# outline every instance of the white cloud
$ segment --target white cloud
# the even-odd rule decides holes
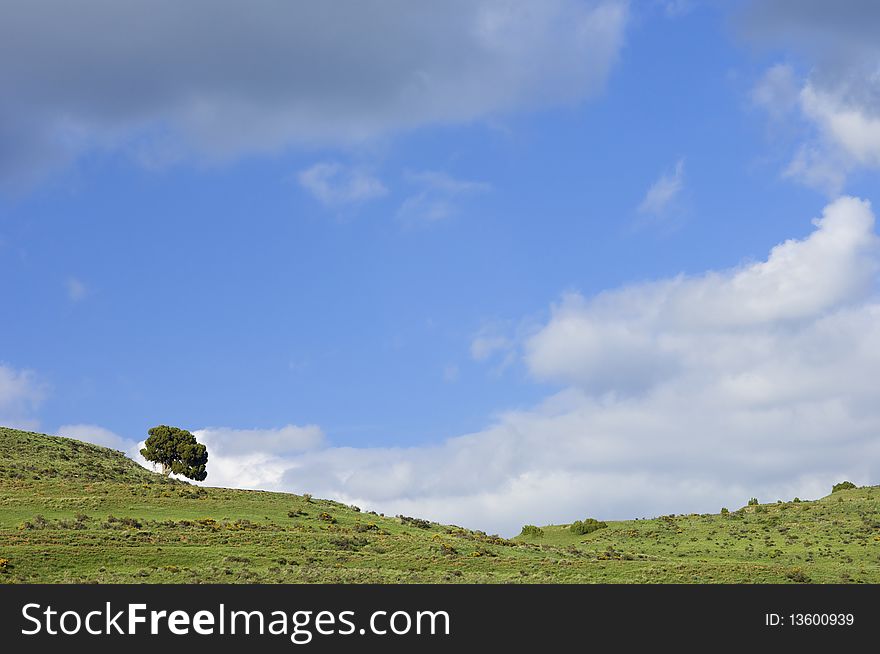
[[[470,347],[470,351],[472,358],[476,361],[485,361],[498,353],[505,353],[510,351],[515,345],[515,341],[509,336],[503,333],[497,326],[490,325],[484,327],[473,337]]]
[[[810,73],[799,78],[790,65],[778,64],[770,68],[752,90],[753,101],[768,110],[778,126],[790,131],[792,124],[803,126],[804,132],[794,158],[785,170],[785,176],[818,188],[833,196],[839,194],[850,174],[858,169],[880,169],[880,46],[876,36],[880,27],[880,7],[877,3],[851,2],[828,3],[821,0],[763,0],[749,3],[739,17],[742,32],[750,39],[775,50],[783,46],[806,61]]]
[[[334,162],[320,162],[300,172],[297,177],[300,185],[325,205],[334,206],[357,203],[381,197],[387,194],[387,190],[380,180],[365,170],[349,168]]]
[[[838,194],[845,184],[851,166],[839,156],[835,156],[819,145],[811,142],[800,146],[789,163],[783,171],[783,177],[790,178],[807,186],[821,190],[831,197]]]
[[[239,429],[224,427],[212,427],[193,431],[196,438],[208,448],[209,457],[207,485],[242,488],[280,489],[282,477],[289,465],[286,460],[291,456],[320,447],[324,438],[322,430],[316,425],[299,426],[288,425],[275,429]]]
[[[449,218],[458,212],[458,197],[487,191],[492,188],[488,183],[476,181],[457,179],[442,171],[407,172],[406,178],[411,183],[421,188],[418,192],[406,198],[397,211],[398,218],[408,223],[429,223]]]
[[[489,120],[500,113],[578,102],[600,89],[622,46],[627,17],[626,0],[549,0],[539,3],[522,0],[451,0],[440,3],[347,0],[335,3],[280,3],[261,0],[245,4],[223,0],[193,0],[185,4],[137,0],[121,3],[86,0],[81,2],[8,0],[0,24],[0,83],[16,91],[0,106],[0,180],[70,159],[85,151],[104,148],[126,150],[149,165],[161,165],[179,157],[213,161],[292,146],[349,145],[421,126]]]
[[[751,98],[754,104],[764,109],[775,119],[780,119],[787,115],[798,106],[800,89],[793,67],[787,64],[776,64],[767,69],[761,78],[752,89]]]
[[[94,424],[71,424],[60,426],[56,431],[56,435],[64,437],[84,441],[105,447],[122,451],[130,455],[134,455],[134,448],[137,442],[132,439],[126,439],[107,429]]]
[[[512,534],[524,523],[563,522],[582,517],[621,518],[735,507],[754,495],[763,500],[826,495],[832,483],[848,477],[857,483],[878,483],[880,474],[880,303],[875,285],[880,248],[868,202],[843,197],[828,206],[808,237],[776,245],[765,260],[729,270],[614,289],[590,298],[568,294],[539,331],[525,340],[526,365],[535,377],[566,386],[534,408],[502,412],[487,429],[432,445],[404,448],[321,447],[281,456],[256,450],[249,456],[212,454],[211,465],[223,466],[222,477],[245,479],[248,485],[311,493],[390,513],[402,513]]]
[[[845,185],[848,175],[858,168],[880,169],[880,102],[876,106],[848,96],[846,89],[825,89],[809,79],[803,81],[792,102],[789,97],[791,88],[770,90],[769,86],[793,83],[792,78],[784,82],[766,80],[767,75],[772,75],[775,66],[754,89],[753,96],[777,121],[794,116],[807,126],[806,136],[783,174],[804,184],[824,191],[830,196],[838,195]]]
[[[659,215],[665,212],[678,197],[684,186],[684,159],[679,159],[671,173],[662,174],[650,187],[638,208],[639,212],[645,214]]]
[[[270,429],[207,428],[192,432],[199,440],[226,454],[239,454],[256,451],[274,455],[279,455],[313,449],[321,445],[324,437],[320,428],[315,425],[300,426],[288,425],[280,428]]]
[[[76,278],[71,277],[66,280],[66,283],[65,283],[69,300],[73,302],[79,302],[87,296],[88,290],[85,284]]]
[[[805,115],[817,125],[827,140],[837,146],[858,165],[874,167],[880,166],[880,116],[870,114],[871,109],[827,91],[816,88],[813,84],[808,82],[800,92],[800,104]]]
[[[40,424],[35,416],[35,412],[44,399],[46,394],[45,384],[39,381],[35,373],[29,370],[20,370],[0,362],[0,424],[10,427],[16,427],[24,429],[34,429]]]
[[[551,322],[527,342],[526,362],[538,378],[562,381],[598,391],[626,391],[664,381],[692,367],[704,371],[714,362],[720,374],[749,361],[747,354],[752,351],[758,358],[771,355],[766,349],[776,341],[763,341],[761,330],[773,325],[780,336],[791,336],[786,327],[864,299],[873,290],[877,268],[878,239],[873,232],[874,217],[867,202],[843,197],[827,207],[814,232],[805,240],[789,240],[773,248],[767,260],[729,271],[672,279],[610,291],[588,300],[576,294],[567,296],[554,310]],[[721,358],[722,349],[736,344],[752,330],[755,337],[743,351],[731,350],[732,359]]]

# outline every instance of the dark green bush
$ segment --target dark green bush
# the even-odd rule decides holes
[[[354,537],[342,536],[337,538],[331,539],[331,543],[335,548],[346,551],[355,551],[369,544],[369,540],[363,537]]]
[[[353,526],[354,531],[360,533],[373,531],[375,532],[379,531],[379,527],[374,523],[362,524],[363,523],[358,523]]]
[[[855,484],[849,481],[845,481],[835,484],[832,488],[832,493],[844,490],[848,490],[858,488]]]
[[[729,514],[729,510],[725,507],[722,507],[720,511],[720,514],[723,515],[727,515]]]
[[[599,529],[606,528],[607,526],[606,522],[599,521],[593,518],[587,518],[582,521],[576,521],[570,525],[570,531],[577,535],[585,535],[593,532]]]
[[[431,525],[429,521],[423,519],[406,516],[401,514],[397,516],[401,523],[401,524],[406,525],[408,524],[421,529],[430,529]]]
[[[757,505],[759,504],[758,499],[753,497],[749,499],[748,504],[750,506]]]

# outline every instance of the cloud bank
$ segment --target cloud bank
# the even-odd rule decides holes
[[[348,0],[332,3],[241,2],[196,0],[187,3],[137,0],[121,3],[11,0],[5,3],[0,28],[0,86],[13,90],[0,105],[0,181],[22,176],[97,149],[123,150],[149,166],[185,158],[214,161],[296,145],[347,145],[426,125],[468,122],[499,113],[580,101],[600,88],[622,45],[628,6],[624,0],[549,0],[539,3],[517,0],[452,0],[441,3],[414,3],[403,0]]]
[[[876,292],[880,247],[869,202],[845,196],[828,205],[808,236],[776,245],[766,259],[738,267],[613,289],[590,298],[568,293],[554,306],[547,321],[520,345],[525,368],[535,379],[560,385],[560,390],[532,409],[505,411],[486,429],[429,446],[402,448],[333,447],[322,443],[315,428],[288,428],[290,435],[250,436],[249,432],[201,433],[212,450],[209,483],[306,492],[350,502],[388,513],[403,513],[512,534],[524,523],[567,521],[582,517],[623,518],[686,511],[716,511],[723,505],[738,507],[753,495],[763,499],[822,496],[842,477],[864,484],[880,480],[880,305]]]

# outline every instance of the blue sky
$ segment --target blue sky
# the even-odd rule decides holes
[[[879,25],[876,11],[845,2],[830,21],[819,3],[557,1],[542,6],[497,2],[419,9],[392,2],[372,7],[373,28],[358,28],[356,3],[309,10],[257,4],[223,7],[228,20],[202,34],[197,16],[180,16],[178,33],[167,34],[159,18],[142,21],[143,2],[126,3],[77,32],[77,17],[36,18],[26,3],[10,3],[0,75],[6,90],[0,130],[0,298],[0,419],[7,424],[83,438],[133,451],[149,427],[163,422],[197,430],[213,454],[207,482],[315,492],[385,509],[512,532],[523,522],[565,521],[585,514],[618,517],[736,505],[756,493],[816,495],[840,474],[876,484],[877,468],[865,463],[880,416],[868,408],[876,382],[850,389],[813,360],[818,345],[838,353],[840,335],[856,328],[860,356],[828,355],[842,376],[857,380],[878,351],[875,331],[854,327],[875,310],[874,232],[862,222],[876,193],[880,152],[879,53],[863,23]],[[806,305],[741,326],[749,307],[793,303],[801,284]],[[735,353],[767,340],[768,351],[743,369],[738,355],[715,361],[728,346]],[[87,32],[97,26],[132,31],[134,46]],[[762,400],[731,404],[731,379]],[[852,233],[856,242],[842,253],[822,244]],[[818,420],[847,445],[810,435]],[[791,239],[793,254],[773,258],[772,248]],[[803,379],[825,380],[824,392],[801,388]],[[729,317],[697,330],[707,312]],[[682,416],[679,404],[703,406],[704,413]],[[793,448],[805,451],[776,466],[776,457]],[[85,3],[83,14],[103,16],[99,3]],[[14,40],[29,30],[53,39]],[[605,493],[607,484],[628,486],[625,493]],[[829,333],[828,320],[850,320]],[[759,390],[772,381],[779,397]],[[244,11],[250,28],[235,27]]]

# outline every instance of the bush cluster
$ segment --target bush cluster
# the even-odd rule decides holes
[[[844,490],[848,490],[858,488],[855,484],[849,481],[845,481],[835,484],[832,488],[832,493]]]
[[[374,523],[362,524],[364,523],[358,523],[353,526],[354,531],[359,533],[370,532],[376,532],[380,531],[379,527]]]
[[[570,531],[577,535],[583,535],[588,534],[600,529],[608,527],[606,523],[602,521],[599,521],[593,518],[587,518],[582,521],[576,521],[570,525]]]
[[[406,516],[401,514],[397,516],[401,523],[405,525],[408,524],[421,529],[430,529],[431,525],[429,521],[423,519]]]
[[[543,529],[533,525],[523,525],[520,535],[541,538],[545,535]]]

